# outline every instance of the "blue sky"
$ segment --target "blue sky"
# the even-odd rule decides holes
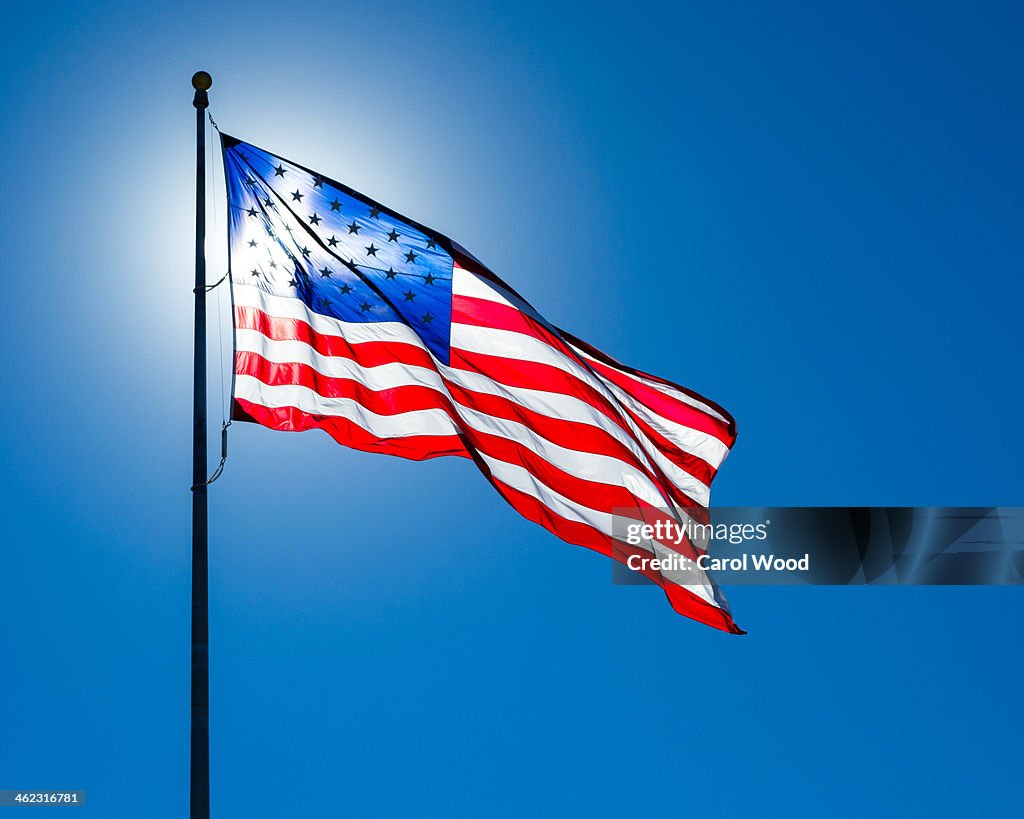
[[[3,255],[6,268],[3,533],[0,569],[0,788],[85,788],[91,817],[183,816],[187,808],[193,112],[189,76],[200,67],[214,74],[211,112],[224,129],[330,175],[461,241],[555,322],[627,362],[701,390],[737,417],[740,439],[715,484],[717,505],[1020,505],[1022,191],[1021,8],[997,3],[770,4],[759,8],[701,4],[263,4],[233,7],[213,4],[62,4],[6,10],[9,36],[0,55]],[[729,600],[748,637],[729,637],[674,616],[658,591],[612,585],[607,562],[518,518],[462,459],[415,463],[343,450],[321,434],[288,435],[236,424],[226,474],[211,492],[212,804],[216,817],[420,815],[487,816],[672,813],[824,815],[1012,813],[1020,764],[1021,591],[1016,588],[733,588]],[[219,416],[218,362],[211,357],[211,414]]]

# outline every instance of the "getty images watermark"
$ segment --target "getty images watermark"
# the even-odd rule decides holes
[[[636,510],[616,514],[616,533],[626,545],[637,548],[625,557],[625,565],[631,571],[641,573],[652,571],[673,574],[693,572],[702,577],[694,577],[691,582],[702,583],[704,572],[809,572],[811,559],[810,552],[799,556],[780,555],[758,548],[768,543],[771,519],[755,522],[702,522],[680,515],[681,520],[672,519],[666,511],[662,517],[646,522],[638,520]],[[733,547],[727,554],[716,548],[718,544]],[[676,583],[686,583],[686,578],[674,578]],[[655,516],[648,512],[647,519]],[[738,553],[735,547],[743,547]]]
[[[708,574],[721,584],[750,585],[848,585],[852,584],[995,585],[1024,583],[1024,509],[1017,507],[956,508],[936,507],[734,507],[695,510],[613,509],[613,531],[619,562],[613,563],[613,583],[625,585],[644,585],[659,574],[678,584],[703,584]]]

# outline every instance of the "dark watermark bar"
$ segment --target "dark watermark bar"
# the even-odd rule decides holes
[[[703,583],[705,572],[722,585],[1011,585],[1024,583],[1024,507],[727,507],[677,515],[665,510],[616,509],[613,520],[615,538],[622,542],[627,565],[613,563],[613,583],[627,585],[649,584],[639,569],[657,569],[680,585]]]

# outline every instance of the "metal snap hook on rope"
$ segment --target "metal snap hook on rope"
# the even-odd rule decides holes
[[[229,274],[226,272],[218,281],[211,285],[207,285],[202,288],[202,292],[210,292],[218,286],[225,281]],[[201,292],[199,288],[193,288],[193,293]]]
[[[222,425],[221,436],[221,458],[218,466],[214,472],[205,482],[191,486],[189,491],[194,491],[201,486],[208,486],[217,480],[223,472],[226,463],[228,450],[227,449],[227,441],[228,439],[227,430],[233,421],[229,420]]]

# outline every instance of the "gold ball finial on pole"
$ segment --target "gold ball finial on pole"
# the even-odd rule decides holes
[[[192,83],[195,93],[193,104],[198,109],[205,109],[209,104],[207,92],[212,86],[212,77],[207,71],[197,71],[192,78]]]

